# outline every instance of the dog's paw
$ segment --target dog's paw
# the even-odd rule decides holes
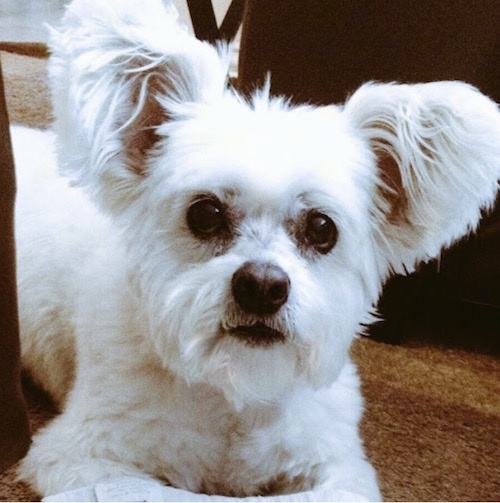
[[[95,456],[81,435],[65,436],[64,433],[69,431],[63,428],[59,429],[52,428],[52,425],[35,438],[31,448],[27,455],[20,464],[18,478],[27,483],[42,496],[47,496],[87,486],[92,486],[99,482],[125,477],[132,477],[142,479],[151,479],[147,475],[134,468],[112,460]]]

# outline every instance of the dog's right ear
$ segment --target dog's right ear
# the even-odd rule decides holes
[[[52,55],[49,66],[57,133],[59,138],[59,159],[62,170],[77,184],[85,187],[99,204],[109,210],[118,211],[121,204],[132,201],[139,179],[147,174],[147,156],[159,139],[157,132],[158,126],[187,112],[193,104],[207,102],[220,97],[225,89],[228,70],[228,51],[197,40],[178,25],[176,8],[161,0],[108,0],[101,2],[86,0],[76,0],[68,7],[59,31],[53,31],[51,39]]]

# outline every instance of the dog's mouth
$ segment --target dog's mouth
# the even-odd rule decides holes
[[[281,343],[285,342],[286,336],[281,332],[261,322],[258,322],[251,325],[242,325],[231,328],[228,332],[228,334],[237,338],[252,347],[268,347],[277,343]]]

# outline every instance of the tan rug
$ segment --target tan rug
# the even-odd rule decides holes
[[[359,367],[366,399],[366,412],[362,427],[368,455],[378,471],[383,495],[386,500],[411,501],[421,500],[474,501],[500,501],[500,360],[495,352],[484,352],[461,349],[447,333],[446,343],[437,344],[439,333],[432,334],[431,341],[425,339],[422,333],[417,333],[401,346],[392,346],[365,339],[357,340],[352,351]],[[9,111],[11,122],[43,127],[50,123],[50,108],[45,79],[45,60],[1,52]],[[38,496],[14,479],[14,468],[0,475],[0,499],[6,501],[33,501]],[[27,391],[33,432],[53,416],[49,403],[39,393],[28,386]],[[476,338],[475,328],[470,326],[465,337]]]

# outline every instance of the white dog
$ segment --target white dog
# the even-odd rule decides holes
[[[33,378],[50,392],[63,413],[37,435],[21,467],[21,477],[45,495],[122,476],[149,477],[195,492],[242,497],[303,491],[329,485],[333,498],[380,499],[376,476],[364,455],[358,429],[362,406],[357,375],[349,357],[349,345],[369,319],[383,284],[390,273],[409,271],[476,226],[483,208],[493,203],[500,175],[500,113],[493,102],[468,85],[452,81],[419,85],[370,84],[362,87],[343,106],[293,107],[262,90],[247,102],[227,86],[227,50],[201,43],[177,25],[174,10],[159,0],[76,0],[68,9],[60,32],[53,33],[51,71],[57,134],[14,129],[19,191],[17,214],[19,285],[23,359]],[[72,181],[58,176],[52,145],[56,143],[59,169]]]

